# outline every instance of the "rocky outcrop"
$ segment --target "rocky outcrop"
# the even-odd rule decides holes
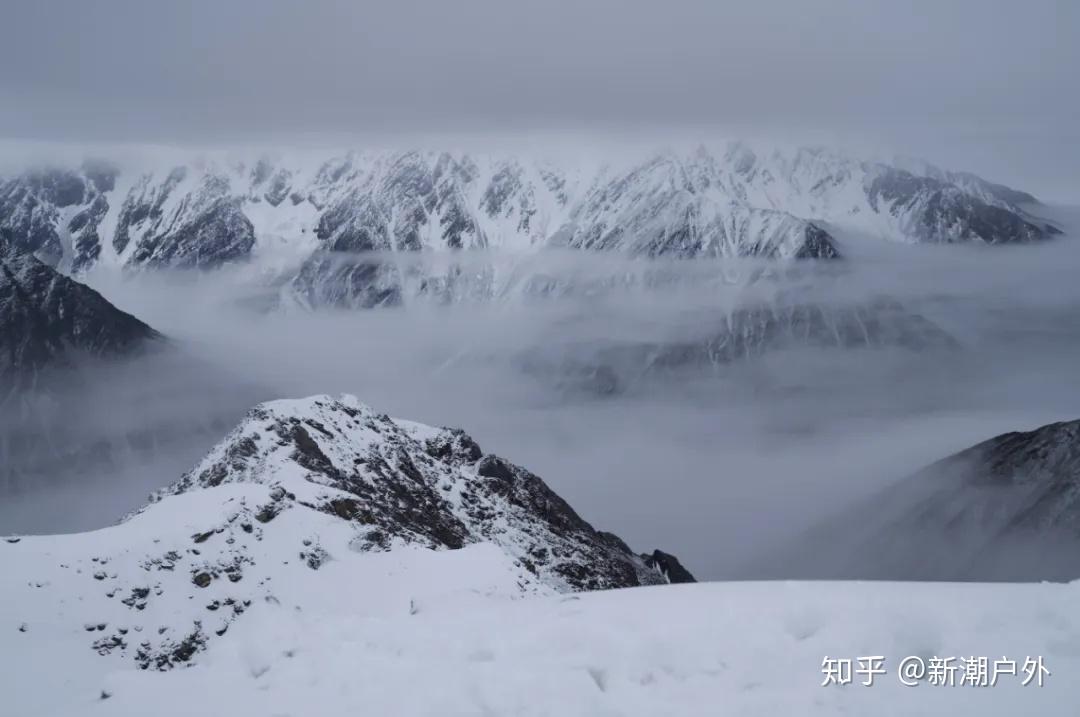
[[[319,396],[298,401],[277,401],[258,406],[203,462],[158,497],[237,482],[251,482],[280,487],[282,496],[273,511],[290,509],[315,510],[355,523],[360,532],[357,543],[365,549],[380,550],[402,543],[451,550],[478,541],[493,541],[544,583],[563,590],[603,589],[661,582],[656,573],[624,544],[596,531],[536,475],[498,456],[484,453],[470,437],[459,430],[432,428],[379,415],[350,396]]]
[[[118,170],[104,161],[86,161],[78,170],[52,168],[29,171],[0,183],[0,230],[15,247],[34,254],[50,265],[57,265],[67,258],[73,270],[81,270],[93,264],[100,254],[101,240],[97,229],[109,206],[107,195],[113,191]]]
[[[748,256],[771,258],[836,258],[840,255],[828,233],[812,224],[780,211],[755,207],[720,190],[705,171],[696,171],[672,155],[661,155],[627,172],[599,181],[573,210],[569,221],[554,238],[555,243],[573,248],[620,251],[637,255],[682,257],[686,258]]]
[[[209,173],[197,178],[190,177],[187,168],[179,167],[169,172],[161,182],[152,175],[145,175],[130,192],[122,205],[113,241],[114,250],[121,255],[132,245],[125,263],[132,266],[184,268],[209,268],[247,257],[255,243],[254,227],[243,211],[243,198],[236,195],[227,176]]]
[[[983,183],[975,184],[977,192],[969,192],[956,185],[937,178],[916,176],[908,172],[878,165],[868,172],[870,179],[866,190],[870,206],[877,212],[890,215],[900,221],[906,235],[918,241],[948,243],[979,241],[990,244],[1022,243],[1042,240],[1062,232],[1052,225],[1029,218],[1004,198],[1025,199],[1031,195],[1020,195],[1005,187]],[[983,192],[990,196],[990,202],[983,200]]]
[[[0,543],[8,580],[0,580],[0,597],[22,606],[16,618],[34,630],[45,622],[85,635],[84,649],[149,670],[168,670],[195,662],[201,652],[259,606],[291,598],[290,609],[303,610],[305,601],[378,604],[411,616],[465,591],[503,598],[693,580],[675,558],[661,552],[640,557],[615,535],[596,531],[538,477],[507,460],[485,452],[464,431],[434,428],[381,415],[351,396],[305,398],[257,405],[197,466],[118,525],[83,535],[11,537]],[[417,593],[400,593],[402,582],[413,584]],[[455,554],[435,560],[431,551]],[[322,589],[346,592],[324,596]]]
[[[652,554],[647,554],[642,556],[648,566],[652,567],[666,579],[668,583],[692,583],[697,581],[692,574],[681,564],[677,557],[656,549]]]

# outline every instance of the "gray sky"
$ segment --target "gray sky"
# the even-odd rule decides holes
[[[0,136],[52,140],[222,143],[305,136],[560,131],[761,134],[825,133],[880,142],[952,167],[967,168],[1058,200],[1080,202],[1080,4],[1072,0],[910,0],[906,2],[771,0],[736,2],[716,0],[548,0],[544,2],[404,0],[373,2],[334,0],[189,0],[178,2],[132,0],[7,0],[0,51]]]

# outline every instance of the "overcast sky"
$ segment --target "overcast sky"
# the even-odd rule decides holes
[[[1080,202],[1080,4],[1074,0],[753,0],[546,0],[540,3],[505,0],[303,0],[5,0],[0,55],[0,136],[49,140],[223,143],[305,136],[518,133],[553,131],[723,134],[831,135],[876,141],[953,167],[971,169],[1058,200]]]

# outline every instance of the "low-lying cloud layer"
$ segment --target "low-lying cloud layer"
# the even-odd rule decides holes
[[[257,400],[349,391],[389,415],[466,429],[482,446],[538,473],[588,519],[640,546],[659,546],[679,555],[700,578],[736,577],[762,571],[758,556],[769,556],[822,518],[945,455],[993,435],[1080,416],[1080,389],[1074,373],[1080,362],[1080,292],[1073,269],[1080,261],[1076,240],[1069,236],[1042,244],[1016,247],[903,247],[868,241],[855,259],[832,265],[770,265],[751,262],[646,262],[553,253],[531,258],[466,256],[462,268],[514,260],[519,274],[559,277],[567,291],[545,297],[512,292],[500,298],[338,313],[255,309],[268,292],[241,269],[198,275],[92,273],[88,280],[114,302],[169,336],[180,349],[91,375],[86,386],[56,399],[63,410],[34,408],[43,422],[39,437],[56,457],[78,445],[89,451],[52,472],[48,483],[9,482],[0,505],[0,532],[77,530],[106,524],[139,505],[147,492],[175,480]],[[691,341],[702,336],[714,317],[748,303],[776,301],[779,295],[822,306],[853,306],[885,295],[949,333],[960,348],[922,351],[899,347],[774,350],[751,361],[676,366],[669,371],[633,374],[612,393],[568,381],[558,373],[529,371],[530,358],[543,357],[556,369],[595,355],[595,346]]]

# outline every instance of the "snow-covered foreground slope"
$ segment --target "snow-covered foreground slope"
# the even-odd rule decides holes
[[[0,679],[5,714],[21,717],[36,715],[383,715],[967,715],[1070,714],[1080,698],[1080,621],[1075,612],[1080,585],[1014,585],[875,583],[750,583],[674,585],[561,595],[543,586],[490,542],[445,552],[403,545],[384,553],[347,550],[355,534],[347,522],[315,511],[288,510],[266,525],[242,512],[269,501],[266,486],[235,484],[169,497],[122,525],[94,532],[0,543],[2,624]],[[1001,677],[995,687],[901,685],[895,670],[908,655],[1005,658],[1019,662],[1040,655],[1049,671],[1042,686],[1021,686],[1024,675]],[[886,672],[871,685],[821,686],[824,657],[853,658],[884,655]],[[131,656],[144,643],[173,645],[146,666],[121,656],[120,642]],[[253,561],[231,567],[207,563],[230,554],[219,549],[229,539]],[[187,655],[193,618],[212,639],[205,651]],[[191,541],[213,519],[228,527],[201,544]],[[191,659],[176,669],[158,671],[166,654]],[[331,556],[314,569],[311,560],[326,548]],[[215,575],[203,588],[197,581],[202,569]]]
[[[1080,585],[1018,585],[867,583],[664,584],[691,578],[669,554],[636,555],[615,536],[595,531],[535,475],[481,450],[465,433],[388,418],[350,397],[317,397],[260,404],[191,472],[121,524],[84,534],[12,537],[0,541],[0,683],[5,715],[419,715],[896,714],[1071,714],[1080,686],[1071,676],[1080,668],[1080,622],[1075,611]],[[1002,677],[996,687],[901,686],[895,670],[906,656],[1044,660],[1044,686],[1021,685],[1024,675]],[[821,687],[823,659],[875,656],[886,658],[874,686]]]
[[[165,670],[190,663],[209,642],[223,639],[249,618],[274,614],[261,608],[272,605],[322,622],[337,616],[373,617],[468,601],[475,594],[494,601],[516,599],[527,593],[552,593],[490,543],[442,553],[403,544],[384,554],[355,552],[356,529],[338,517],[309,510],[288,510],[270,525],[259,520],[261,506],[274,503],[272,488],[250,484],[227,486],[168,498],[118,526],[84,534],[10,539],[4,543],[0,584],[5,625],[11,632],[0,643],[0,680],[12,715],[83,713],[100,693],[102,677],[115,671]],[[144,704],[153,713],[158,707]]]
[[[94,654],[110,664],[162,671],[190,664],[212,643],[223,638],[253,605],[265,603],[366,610],[353,593],[362,589],[375,610],[400,602],[414,612],[428,598],[444,603],[445,595],[464,590],[511,597],[694,580],[673,556],[660,552],[637,556],[617,536],[597,531],[531,472],[484,451],[461,430],[438,429],[378,414],[352,397],[319,396],[260,404],[192,470],[120,525],[84,535],[12,538],[3,543],[0,599],[17,619],[17,631],[31,641],[15,644],[14,661],[26,649]],[[312,573],[343,575],[348,585],[311,583]],[[412,583],[381,585],[398,570],[416,573]],[[427,566],[436,550],[457,551],[452,559]],[[386,558],[357,562],[359,554],[385,554]],[[54,630],[60,643],[48,642]]]
[[[144,714],[149,705],[160,714],[255,715],[703,715],[962,715],[1073,714],[1080,692],[1077,680],[1076,586],[986,586],[825,583],[745,583],[638,588],[563,598],[537,597],[514,602],[476,595],[457,602],[441,602],[411,615],[400,608],[377,615],[350,615],[321,619],[284,606],[261,606],[255,621],[201,665],[161,676],[114,672],[102,681],[112,697],[105,701],[86,700],[87,714]],[[1024,660],[1040,656],[1052,674],[1043,676],[1043,685],[1022,686],[1023,675],[1001,677],[996,686],[901,685],[895,670],[903,656],[961,655]],[[873,685],[821,686],[823,657],[854,657],[884,654],[887,674],[876,676]]]

